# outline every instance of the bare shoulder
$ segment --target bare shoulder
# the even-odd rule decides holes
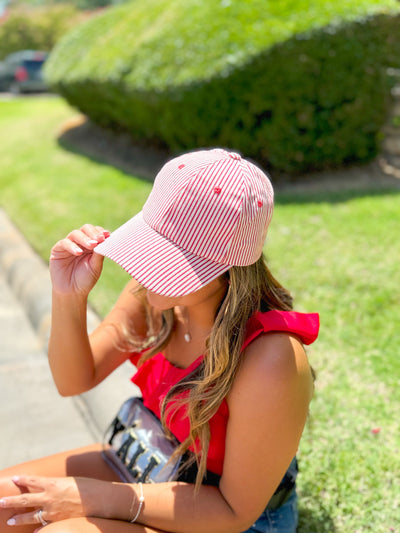
[[[140,286],[136,280],[131,279],[126,285],[118,298],[114,307],[115,308],[126,306],[130,307],[143,307],[143,298],[141,298],[141,293],[146,291],[141,291]]]
[[[309,373],[310,369],[307,356],[302,343],[296,336],[285,332],[272,332],[261,335],[251,343],[244,352],[242,363],[243,367],[250,368],[254,366],[261,371],[265,371],[269,374],[274,374],[276,378],[280,375],[288,377],[290,374],[297,375],[304,372]]]
[[[313,382],[311,370],[305,350],[301,342],[296,336],[283,332],[272,332],[261,335],[250,344],[243,353],[242,359],[230,396],[232,402],[236,396],[242,397],[248,393],[252,398],[257,397],[257,391],[264,401],[272,400],[273,396],[284,397],[288,400],[301,399],[303,403],[308,405],[313,393]]]
[[[91,335],[91,344],[98,342],[105,346],[110,346],[105,351],[107,352],[115,350],[116,346],[121,344],[121,332],[126,331],[134,331],[138,337],[145,337],[147,330],[146,312],[143,299],[145,295],[138,292],[139,286],[137,282],[132,279],[127,283],[111,310],[98,327]]]
[[[139,333],[143,329],[145,334],[146,322],[146,315],[144,302],[145,292],[140,292],[140,287],[136,281],[133,279],[127,283],[110,312],[104,320],[102,324],[113,323],[123,323],[127,325],[132,322],[135,324],[135,328]]]

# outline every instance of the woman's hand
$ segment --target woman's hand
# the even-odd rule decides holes
[[[56,243],[51,251],[50,260],[50,272],[53,288],[57,293],[68,294],[75,293],[85,295],[89,294],[99,278],[101,273],[104,258],[98,254],[94,253],[93,249],[111,234],[102,227],[86,224],[78,230],[73,231],[65,238]]]
[[[23,493],[17,496],[4,497],[0,501],[0,507],[4,509],[12,509],[17,512],[7,521],[8,525],[18,526],[28,524],[42,525],[39,514],[41,510],[41,519],[47,522],[52,522],[75,517],[98,516],[99,484],[103,483],[93,479],[68,477],[64,478],[54,478],[31,476],[17,476],[11,479]]]

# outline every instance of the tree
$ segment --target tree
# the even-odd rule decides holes
[[[82,20],[82,14],[78,11],[77,7],[72,4],[61,3],[45,6],[35,7],[29,6],[15,7],[10,9],[9,14],[5,21],[0,25],[0,60],[7,56],[7,55],[16,51],[28,49],[47,51],[51,50],[62,35],[77,24]]]

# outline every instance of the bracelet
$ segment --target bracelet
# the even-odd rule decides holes
[[[143,486],[142,482],[139,482],[140,489],[139,506],[137,511],[136,514],[132,520],[130,520],[130,523],[134,523],[138,518],[141,512],[144,502]],[[130,517],[132,512],[134,501],[135,503],[136,498],[133,499],[135,500],[133,500],[130,512]]]

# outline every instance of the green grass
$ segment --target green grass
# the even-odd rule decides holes
[[[64,121],[76,114],[58,98],[39,98],[4,101],[0,102],[0,127],[2,132],[1,153],[2,169],[0,173],[0,202],[40,255],[47,260],[52,245],[72,229],[89,222],[113,229],[140,210],[151,188],[151,183],[124,174],[113,168],[64,150],[57,142],[57,136]],[[106,264],[103,291],[96,288],[91,300],[100,312],[106,312],[109,302],[120,290],[127,278],[124,272],[111,262]]]
[[[310,358],[317,372],[316,395],[312,405],[310,421],[302,441],[299,455],[303,472],[300,478],[301,506],[304,510],[301,531],[388,532],[392,526],[398,531],[400,494],[398,474],[400,470],[398,421],[400,401],[399,381],[400,367],[398,348],[400,340],[399,277],[400,245],[397,238],[399,223],[399,194],[393,190],[382,194],[360,196],[350,195],[341,201],[329,201],[311,197],[307,203],[278,203],[272,228],[268,253],[280,279],[294,290],[297,302],[303,310],[318,309],[321,315],[321,338],[310,350]],[[375,428],[381,428],[377,435],[370,431]],[[310,521],[309,511],[314,515]]]
[[[288,195],[277,194],[276,208],[267,243],[266,252],[275,275],[294,292],[298,310],[319,311],[321,316],[321,333],[318,342],[307,351],[317,373],[316,394],[312,404],[310,418],[299,451],[301,474],[299,480],[300,506],[300,533],[338,532],[349,533],[363,532],[386,533],[399,531],[400,494],[399,382],[400,370],[400,296],[398,267],[400,263],[399,216],[399,190],[392,190]],[[0,101],[1,160],[0,183],[0,203],[39,253],[47,259],[52,244],[71,229],[89,221],[112,229],[139,210],[150,189],[150,184],[113,168],[64,150],[57,144],[56,133],[63,121],[75,113],[60,100],[53,98]],[[93,305],[102,313],[106,312],[128,277],[119,268],[107,261],[104,273],[92,298]]]

